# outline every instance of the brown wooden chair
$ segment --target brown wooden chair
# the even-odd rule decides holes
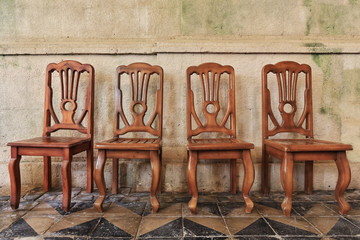
[[[233,67],[229,66],[223,66],[216,63],[205,63],[198,66],[192,66],[187,69],[187,132],[188,142],[187,146],[188,154],[188,166],[187,175],[189,187],[189,191],[192,197],[188,204],[192,213],[196,213],[198,197],[196,174],[198,159],[230,159],[230,192],[236,194],[236,178],[237,174],[236,163],[236,159],[242,159],[244,166],[244,177],[242,191],[246,206],[246,212],[250,214],[254,205],[249,196],[249,192],[252,186],[254,179],[254,171],[253,164],[251,159],[250,150],[254,148],[253,144],[236,139],[235,89],[235,76]],[[223,137],[209,138],[210,137],[195,138],[197,135],[206,133],[213,136],[217,133]],[[194,94],[198,94],[201,105],[200,110],[196,110],[196,102]],[[227,99],[220,96],[221,88],[225,89]],[[193,89],[197,84],[201,90],[194,93]],[[221,108],[221,100],[228,106]],[[202,114],[206,120],[199,119]],[[198,76],[192,77],[193,73]],[[223,117],[219,113],[221,110]]]
[[[156,195],[159,185],[161,165],[161,152],[163,97],[163,69],[159,66],[152,66],[146,63],[134,63],[127,66],[119,66],[116,71],[117,75],[115,85],[115,98],[116,104],[115,108],[114,137],[109,140],[94,144],[98,151],[98,157],[95,169],[95,181],[100,193],[100,195],[94,204],[94,206],[99,212],[103,211],[102,205],[105,198],[106,192],[104,177],[104,167],[106,158],[113,158],[113,182],[112,186],[113,192],[117,192],[118,176],[118,158],[129,159],[150,159],[152,171],[152,181],[150,191],[150,199],[153,212],[157,212],[159,205]],[[123,106],[127,99],[123,99],[124,92],[129,91],[131,94],[129,109],[133,121],[128,120]],[[143,137],[137,138],[119,137],[129,133],[134,133],[139,132],[142,134],[150,134],[148,138]],[[150,84],[157,85],[156,95],[148,96]],[[155,102],[153,112],[150,112],[149,102]],[[129,83],[129,88],[126,88],[126,82]],[[153,101],[149,101],[149,97],[153,97]]]
[[[268,167],[269,155],[273,156],[281,160],[280,179],[285,193],[285,197],[281,205],[283,211],[286,216],[290,216],[292,207],[293,173],[293,161],[305,161],[305,192],[311,194],[313,190],[313,160],[335,160],[339,174],[335,192],[335,196],[339,204],[339,213],[344,214],[350,210],[350,206],[344,199],[344,192],[349,184],[351,177],[350,170],[346,154],[346,150],[352,150],[352,145],[313,139],[313,132],[312,85],[311,69],[309,65],[288,61],[284,61],[274,65],[270,64],[265,66],[262,71],[262,128],[263,144],[262,167],[262,190],[264,194],[269,194],[270,177]],[[300,134],[306,137],[301,139],[269,139],[269,137],[285,132]],[[297,114],[297,110],[302,108],[297,100],[303,98],[304,102],[301,114]],[[278,105],[273,107],[270,100],[275,97],[278,97]],[[304,91],[298,91],[300,82],[303,81]],[[279,109],[278,117],[274,114],[273,109]],[[273,96],[270,90],[272,86],[276,90]]]
[[[67,60],[57,64],[52,63],[47,66],[46,73],[45,105],[44,110],[44,121],[43,136],[35,138],[7,143],[11,148],[11,157],[9,165],[11,192],[10,204],[13,209],[17,209],[19,205],[21,190],[20,170],[19,165],[22,155],[33,156],[43,156],[44,166],[44,190],[47,191],[51,188],[51,157],[62,157],[62,184],[63,196],[62,205],[64,211],[68,211],[71,199],[71,164],[73,155],[81,152],[86,151],[87,155],[87,192],[91,192],[93,188],[93,150],[92,145],[93,141],[94,77],[94,68],[88,64],[82,64],[76,61]],[[60,86],[61,90],[61,99],[60,106],[62,118],[60,122],[53,105],[54,95],[54,86]],[[87,136],[84,137],[58,137],[52,136],[50,134],[59,130],[76,130]],[[78,92],[83,90],[85,93],[85,103],[82,111],[78,118],[73,117],[78,107]],[[86,80],[87,89],[79,89],[79,83]],[[58,83],[53,77],[55,71],[59,75],[59,79]],[[82,125],[85,118],[87,118],[87,126]],[[80,76],[85,72],[89,74],[85,77]]]

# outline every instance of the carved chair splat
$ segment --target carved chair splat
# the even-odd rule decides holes
[[[163,69],[159,66],[153,66],[146,63],[135,63],[125,66],[119,66],[116,71],[115,94],[115,104],[114,135],[112,139],[94,144],[99,153],[95,170],[95,182],[98,187],[100,195],[93,206],[100,212],[104,211],[102,205],[105,198],[106,192],[104,177],[104,169],[106,158],[113,158],[112,192],[117,194],[118,184],[118,158],[129,159],[139,158],[146,159],[150,159],[152,171],[152,181],[150,189],[150,200],[153,212],[157,212],[159,206],[159,202],[156,197],[156,193],[159,189],[159,185],[161,165],[161,150],[163,103]],[[152,137],[133,137],[131,138],[123,136],[128,133],[138,133],[143,134],[148,134]],[[127,101],[124,97],[124,91],[130,91],[130,103],[127,110],[123,107]],[[157,84],[156,94],[151,95],[149,91],[150,82]],[[149,99],[152,97],[155,105],[152,113],[149,105]],[[126,117],[125,110],[130,111],[131,118]],[[125,81],[129,83],[127,88]]]
[[[254,171],[253,164],[251,159],[250,150],[254,148],[253,144],[236,139],[235,94],[235,80],[234,69],[230,66],[225,66],[215,63],[205,63],[198,66],[192,66],[187,69],[187,135],[188,141],[187,145],[188,157],[188,165],[187,174],[189,190],[192,197],[188,204],[192,213],[196,213],[198,197],[197,182],[197,163],[199,159],[230,159],[230,192],[236,194],[236,182],[237,178],[236,159],[242,159],[244,167],[244,177],[242,189],[242,193],[246,204],[246,212],[250,214],[254,205],[249,196],[249,192],[254,180]],[[224,80],[228,84],[225,95],[227,96],[227,106],[223,108],[220,102],[221,96],[220,86]],[[226,137],[209,138],[209,137],[195,138],[198,134],[213,134],[220,133]],[[195,102],[195,94],[199,94],[201,104],[201,110],[196,111]],[[200,91],[194,93],[193,88],[196,84],[200,87]],[[201,119],[200,111],[206,120]],[[219,113],[223,110],[223,118]]]
[[[44,121],[43,136],[30,139],[17,141],[7,143],[11,148],[11,158],[9,164],[9,169],[11,189],[11,195],[10,204],[13,209],[17,209],[19,205],[21,189],[20,170],[20,161],[22,155],[35,156],[43,156],[44,166],[44,190],[48,192],[51,188],[51,156],[63,157],[62,164],[62,185],[63,195],[62,206],[65,212],[69,210],[71,195],[71,164],[73,155],[85,151],[87,155],[87,192],[92,192],[93,186],[93,126],[94,94],[94,68],[88,64],[82,64],[76,61],[68,60],[57,63],[52,63],[47,66],[46,73],[45,101],[44,108]],[[59,130],[76,130],[81,133],[87,135],[84,137],[61,137],[51,136],[51,134]],[[54,97],[55,85],[60,85],[61,97],[60,106],[61,118],[58,117],[53,104]],[[78,108],[78,92],[84,90],[85,96],[85,102],[81,114],[76,118],[75,113]],[[87,85],[86,89],[79,89],[80,81],[87,81]],[[59,74],[59,81],[58,83],[52,75]],[[81,77],[86,72],[87,76]],[[87,125],[84,125],[85,118]]]
[[[350,206],[344,198],[344,192],[349,184],[351,178],[349,165],[346,156],[346,150],[352,150],[352,145],[313,139],[313,132],[312,80],[311,73],[311,66],[289,61],[284,61],[274,65],[270,64],[263,67],[262,74],[262,135],[263,139],[262,170],[262,190],[265,195],[269,194],[270,188],[269,157],[272,156],[281,160],[280,177],[283,188],[285,193],[285,197],[281,205],[283,211],[286,216],[290,216],[292,207],[293,171],[294,161],[305,161],[305,192],[311,194],[313,190],[313,161],[318,160],[335,160],[339,173],[338,180],[335,191],[335,197],[339,204],[339,213],[344,214],[350,210]],[[296,139],[276,139],[270,138],[280,133],[294,133],[303,135],[306,138]],[[297,96],[303,96],[304,102],[302,112],[297,100]],[[276,107],[272,107],[272,100],[276,97],[279,99]],[[301,81],[303,81],[304,88],[303,92],[299,91]],[[277,108],[279,112],[278,119],[274,112]],[[272,93],[269,89],[276,89]]]

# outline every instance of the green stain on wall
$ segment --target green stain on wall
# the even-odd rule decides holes
[[[355,5],[359,3],[359,0],[349,0],[350,4]]]
[[[305,43],[304,46],[313,48],[315,47],[319,48],[317,47],[324,47],[326,46],[322,43],[319,43],[315,42],[313,43]]]
[[[182,32],[185,35],[231,35],[236,28],[234,24],[236,24],[236,21],[234,21],[236,12],[236,8],[232,7],[233,1],[217,0],[198,1],[188,0],[183,0],[182,3],[181,26]]]
[[[343,80],[344,82],[342,90],[342,94],[348,98],[351,102],[356,102],[356,103],[360,102],[360,69],[352,69],[350,70],[345,70],[343,73]]]
[[[306,28],[305,35],[358,35],[360,28],[358,22],[360,18],[359,12],[360,8],[359,0],[349,0],[349,2],[333,1],[335,2],[304,0],[303,4],[308,10],[308,15],[306,23]]]
[[[316,65],[322,70],[323,74],[322,94],[320,97],[321,101],[321,105],[319,111],[320,114],[328,115],[336,124],[340,129],[341,125],[341,119],[340,115],[341,111],[339,108],[339,104],[341,100],[343,92],[342,90],[341,82],[337,81],[336,76],[335,68],[337,67],[337,59],[334,55],[320,54],[312,54],[312,58]],[[319,96],[314,95],[314,97],[319,98]],[[312,93],[316,95],[316,92]]]

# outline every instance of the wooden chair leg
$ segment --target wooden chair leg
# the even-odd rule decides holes
[[[51,188],[52,183],[51,170],[51,157],[49,156],[45,156],[43,157],[44,167],[44,181],[43,183],[44,191],[48,192]]]
[[[67,212],[69,211],[71,199],[72,182],[71,175],[71,168],[72,156],[68,148],[65,152],[64,157],[62,163],[62,189],[63,193],[62,206],[64,211]]]
[[[159,155],[158,151],[150,151],[150,159],[152,171],[152,182],[150,190],[150,200],[152,208],[152,212],[155,213],[158,211],[160,205],[158,200],[156,197],[156,192],[158,188],[159,184],[161,167]]]
[[[119,169],[119,159],[117,158],[113,158],[112,161],[112,185],[111,190],[112,188],[112,194],[118,194],[119,180],[119,175],[118,177]]]
[[[270,180],[269,169],[269,165],[268,160],[269,162],[269,156],[266,151],[265,147],[267,146],[263,145],[262,152],[262,157],[261,174],[262,174],[261,179],[261,189],[262,193],[266,196],[268,196],[270,192],[270,188],[269,184]]]
[[[308,194],[312,194],[313,192],[313,161],[305,161],[305,193]]]
[[[90,193],[93,191],[93,181],[94,183],[93,176],[93,152],[92,143],[91,146],[86,152],[87,152],[87,192]]]
[[[160,175],[158,187],[156,191],[157,194],[161,194],[162,190],[161,191],[162,179],[161,173]],[[159,154],[160,168],[160,173],[162,170],[162,150],[159,150]]]
[[[192,195],[190,184],[189,175],[189,171],[186,171],[186,175],[188,187],[188,194],[191,195]],[[187,160],[189,164],[190,159],[189,158],[190,154],[188,150],[187,153]]]
[[[106,151],[104,150],[99,150],[98,152],[98,156],[94,172],[94,176],[95,182],[99,191],[99,196],[95,202],[94,205],[98,212],[103,212],[103,210],[102,205],[106,195],[106,189],[104,175],[104,168],[106,160]]]
[[[8,167],[10,178],[11,191],[10,200],[10,205],[12,209],[16,209],[19,207],[21,191],[21,184],[20,169],[19,164],[21,159],[21,155],[18,155],[18,152],[16,147],[11,147],[11,158]]]
[[[189,208],[194,215],[196,213],[198,197],[197,182],[196,176],[197,172],[197,167],[198,155],[196,151],[190,151],[189,153],[188,170],[187,168],[188,176],[188,182],[191,194],[192,194],[192,197],[188,204]]]
[[[351,208],[349,204],[345,199],[344,197],[344,193],[348,186],[350,182],[351,178],[351,173],[348,161],[346,156],[346,152],[338,152],[337,155],[336,163],[338,170],[338,179],[335,191],[335,195],[337,202],[338,200],[339,208],[339,213],[342,214],[346,214]]]
[[[285,216],[289,216],[291,215],[292,205],[292,201],[293,181],[293,154],[289,153],[285,153],[285,157],[282,161],[280,172],[281,176],[281,182],[284,189],[285,195],[285,197],[281,205],[283,212]]]
[[[255,173],[253,163],[251,157],[250,150],[244,150],[243,153],[243,159],[242,157],[244,168],[244,177],[243,181],[242,192],[246,207],[245,212],[247,213],[251,213],[252,209],[253,209],[254,205],[253,201],[251,200],[249,196],[249,192],[252,186],[254,181]]]
[[[230,191],[232,194],[236,194],[237,182],[237,170],[236,159],[230,159]]]

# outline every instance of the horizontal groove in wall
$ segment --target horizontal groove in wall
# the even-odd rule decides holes
[[[270,38],[262,37],[264,38],[218,39],[211,39],[207,40],[199,39],[181,39],[161,40],[151,39],[105,40],[92,41],[86,40],[77,40],[72,42],[66,41],[41,41],[37,40],[15,41],[9,41],[0,40],[0,55],[6,56],[7,55],[128,55],[132,54],[141,55],[172,54],[194,54],[198,53],[205,54],[360,54],[360,39],[296,39]]]

